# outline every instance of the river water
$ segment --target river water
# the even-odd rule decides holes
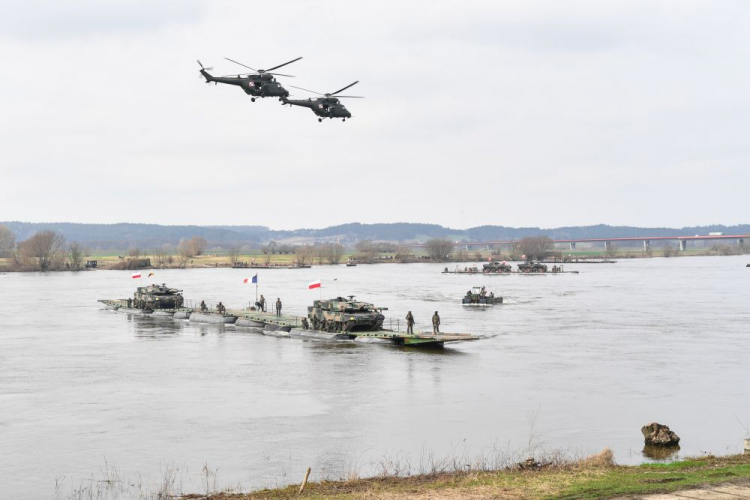
[[[471,332],[487,338],[432,351],[361,342],[333,343],[275,338],[234,328],[144,317],[102,310],[96,299],[128,297],[138,283],[125,271],[0,275],[0,498],[53,498],[56,480],[64,494],[88,478],[100,478],[105,462],[118,468],[121,477],[157,482],[166,468],[178,468],[182,491],[201,491],[201,467],[217,470],[217,485],[247,488],[299,482],[307,467],[312,467],[314,479],[378,473],[382,463],[409,463],[415,473],[431,458],[454,457],[469,464],[475,457],[526,450],[562,450],[574,456],[610,447],[621,464],[645,461],[640,426],[655,420],[667,424],[682,437],[680,455],[739,453],[750,422],[750,269],[745,268],[746,257],[677,257],[565,266],[581,274],[534,276],[470,276],[441,274],[442,265],[411,264],[259,271],[260,290],[271,302],[281,296],[286,313],[303,314],[314,297],[356,294],[358,299],[389,307],[386,317],[402,321],[408,309],[413,311],[418,328],[428,328],[432,312],[439,310],[445,332]],[[255,287],[242,282],[255,271],[235,269],[156,270],[155,280],[183,289],[186,297],[240,308],[255,296]],[[482,285],[507,299],[504,305],[478,309],[460,306],[460,297],[473,285]],[[323,291],[308,291],[307,282],[323,279]]]

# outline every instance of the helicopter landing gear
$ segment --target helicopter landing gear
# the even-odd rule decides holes
[[[251,98],[251,102],[255,102],[256,99],[253,97]]]
[[[342,122],[345,122],[346,121],[345,117],[343,120],[342,118]]]
[[[321,122],[322,122],[322,118],[318,118],[318,121]]]

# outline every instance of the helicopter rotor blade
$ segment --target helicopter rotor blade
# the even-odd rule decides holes
[[[302,59],[302,57],[298,57],[298,58],[292,60],[277,66],[276,66],[263,71],[267,72],[272,71]]]
[[[326,95],[315,91],[309,90],[301,87],[290,85],[290,87],[296,88],[308,92],[320,95]]]
[[[202,69],[204,69],[203,65],[202,64],[198,59],[197,62]]]
[[[337,95],[336,98],[365,98],[362,96],[349,96]]]
[[[278,76],[291,77],[295,77],[292,75],[283,74],[272,72],[265,72],[265,74],[268,74]]]
[[[225,59],[229,61],[244,67],[249,69],[256,73],[260,71],[250,67],[244,64],[233,60],[229,58],[225,57]]]
[[[337,91],[330,94],[332,96],[349,88],[358,83],[360,82],[356,81],[345,87],[341,89],[340,89]]]

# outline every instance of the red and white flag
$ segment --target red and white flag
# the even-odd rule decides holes
[[[318,280],[310,283],[309,282],[308,289],[313,289],[322,287],[321,286],[321,282],[322,281]]]
[[[132,276],[133,279],[137,278],[141,278],[142,277],[140,272],[136,273],[133,273]]]
[[[247,284],[249,280],[249,278],[244,278],[243,283]]]

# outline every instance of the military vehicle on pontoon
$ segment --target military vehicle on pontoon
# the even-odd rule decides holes
[[[181,290],[168,287],[164,284],[158,285],[155,284],[143,287],[138,287],[134,294],[133,307],[140,309],[149,309],[153,310],[164,309],[177,309],[183,306],[184,300]]]
[[[493,261],[483,265],[483,273],[512,273],[512,267],[505,262],[501,262]]]
[[[308,307],[308,318],[313,329],[331,332],[373,331],[382,329],[384,318],[382,311],[388,308],[377,307],[369,303],[354,300],[354,296],[350,295],[347,299],[342,297],[326,300],[315,300],[312,306]]]
[[[548,271],[548,267],[544,264],[536,262],[531,261],[520,264],[518,264],[518,268],[519,272],[524,273],[545,273]]]

